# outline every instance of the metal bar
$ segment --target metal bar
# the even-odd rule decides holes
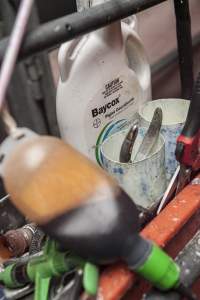
[[[182,94],[182,98],[187,99],[191,99],[193,86],[194,82],[193,67],[193,61],[192,44],[191,25],[190,12],[189,7],[188,0],[174,0],[174,5],[176,17],[176,24],[177,38],[179,58],[180,76],[181,80]]]
[[[45,70],[41,61],[40,57],[44,55],[43,53],[36,56],[29,57],[22,62],[17,63],[15,67],[6,97],[6,102],[9,111],[15,120],[18,126],[30,128],[40,134],[49,134],[46,118],[43,113],[43,99],[48,98],[51,102],[50,94],[53,87],[53,83],[49,86],[46,95],[42,90],[41,82],[45,77],[45,81],[48,80],[48,74],[46,74],[46,67]],[[12,30],[20,2],[17,0],[0,0],[0,18],[3,25],[1,35],[3,37],[8,36]],[[27,31],[28,33],[37,28],[38,23],[36,7],[34,5],[32,11],[28,24]]]
[[[8,88],[17,59],[18,54],[21,46],[22,41],[26,31],[27,25],[31,12],[34,1],[35,0],[23,0],[20,4],[19,9],[14,26],[13,27],[9,41],[7,49],[2,65],[0,72],[0,110],[2,109],[3,103],[5,100],[6,93]]]
[[[19,58],[23,58],[36,53],[43,50],[51,48],[57,46],[62,43],[73,39],[81,35],[83,35],[100,28],[113,22],[118,20],[140,12],[163,2],[168,0],[112,0],[105,3],[88,9],[81,12],[72,14],[47,23],[38,27],[37,29],[27,35],[22,48],[20,54]],[[5,53],[8,42],[7,38],[0,42],[0,64]]]

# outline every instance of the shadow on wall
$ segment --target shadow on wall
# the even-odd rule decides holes
[[[67,14],[74,13],[72,12],[76,11],[76,1],[74,0],[66,1],[68,0],[50,0],[46,1],[36,0],[36,1],[38,8],[39,16],[42,23],[54,19],[61,17]],[[48,1],[48,6],[47,4]]]
[[[174,1],[170,0],[138,14],[139,32],[143,42],[149,58],[151,64],[153,64],[177,47],[176,36],[176,27],[173,2]],[[161,74],[155,76],[152,81],[153,85],[153,99],[168,97],[180,97],[180,81],[179,76],[178,63],[168,68]],[[200,32],[199,21],[200,9],[200,5],[199,0],[189,0],[190,7],[192,30],[193,36]],[[194,55],[194,59],[195,73],[200,69],[199,56],[198,52],[200,48],[196,47]]]
[[[162,72],[152,77],[152,83],[153,89],[152,93],[154,99],[157,99],[161,97],[165,98],[174,97],[180,97],[181,93],[181,89],[179,73],[178,60],[177,63],[172,65],[167,68]],[[194,71],[194,75],[196,79],[196,77],[200,70],[200,45],[198,45],[193,51]]]

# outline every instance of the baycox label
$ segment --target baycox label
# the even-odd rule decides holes
[[[97,144],[101,143],[107,136],[117,130],[116,129],[115,122],[117,125],[119,120],[126,120],[130,118],[136,112],[138,108],[138,104],[140,93],[139,86],[132,77],[130,78],[124,76],[120,76],[110,81],[105,83],[101,90],[92,98],[85,113],[85,129],[86,139],[88,143],[88,147],[90,152],[95,152]]]
[[[115,99],[105,105],[100,107],[101,108],[96,108],[92,110],[92,114],[93,118],[101,114],[105,114],[107,110],[108,110],[113,107],[119,103],[119,97]]]

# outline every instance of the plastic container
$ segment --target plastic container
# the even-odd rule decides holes
[[[131,118],[139,108],[139,105],[151,99],[151,90],[150,69],[146,55],[141,41],[136,32],[127,24],[118,21],[112,24],[78,39],[66,43],[61,46],[59,53],[59,62],[61,78],[58,85],[57,96],[57,116],[62,138],[84,154],[95,161],[99,161],[99,144],[110,135],[118,130],[120,125]],[[95,1],[96,4],[102,1]]]
[[[173,175],[179,163],[176,161],[175,154],[176,142],[177,138],[181,132],[182,129],[187,116],[188,111],[190,102],[188,100],[178,99],[157,99],[159,100],[150,101],[140,108],[139,112],[140,118],[140,122],[141,126],[148,127],[153,116],[153,114],[156,108],[159,107],[163,110],[163,121],[161,129],[161,133],[165,140],[165,150],[166,172],[167,180],[169,181]]]
[[[128,132],[129,128],[119,132],[106,139],[101,146],[101,163],[103,168],[107,171],[115,178],[116,178],[121,187],[126,191],[136,204],[141,206],[144,208],[149,208],[161,199],[166,189],[165,162],[165,153],[164,140],[161,134],[159,136],[158,141],[150,155],[146,158],[140,161],[125,163],[120,163],[119,161],[120,149],[125,137]],[[147,129],[145,128],[140,128],[139,131],[138,136],[135,142],[132,154],[133,159],[135,155]]]

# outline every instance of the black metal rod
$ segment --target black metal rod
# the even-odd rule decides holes
[[[79,13],[75,13],[58,19],[47,23],[38,27],[37,29],[32,32],[28,34],[21,49],[19,57],[21,59],[36,53],[40,51],[58,46],[59,44],[73,39],[81,35],[83,35],[100,28],[113,22],[124,18],[142,11],[165,1],[167,0],[112,0],[106,3],[91,8],[83,11]],[[0,42],[0,64],[2,60],[8,43],[7,37]]]
[[[193,58],[192,45],[191,24],[190,13],[188,0],[174,0],[174,3],[176,18],[177,41],[178,45],[179,61],[180,73],[182,92],[182,97],[185,99],[191,99],[194,81],[193,68]]]

